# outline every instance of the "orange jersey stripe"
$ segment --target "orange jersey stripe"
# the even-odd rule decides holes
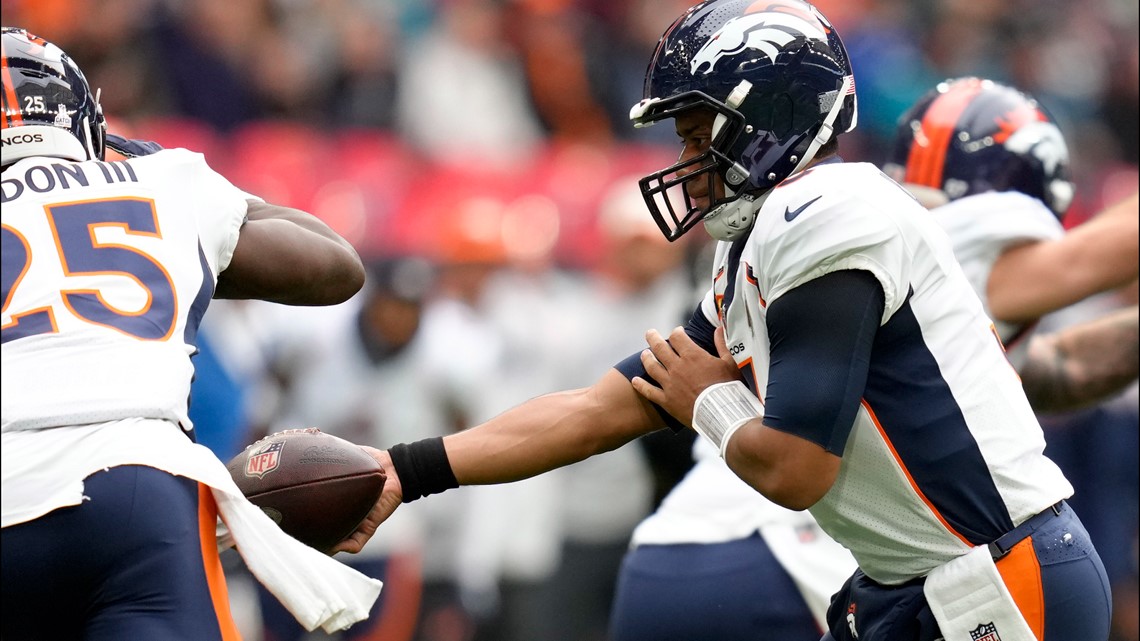
[[[1015,603],[1038,641],[1044,639],[1044,599],[1040,565],[1030,536],[1013,547],[1007,555],[996,562],[996,566]]]
[[[205,573],[223,641],[242,641],[231,613],[228,593],[217,547],[216,533],[217,523],[217,507],[210,488],[200,482],[198,486],[199,494],[199,536]]]
[[[928,108],[923,118],[920,131],[916,133],[908,157],[905,182],[941,189],[946,153],[958,120],[972,99],[980,93],[982,89],[980,81],[957,83],[946,93],[935,99]]]
[[[955,530],[928,499],[918,486],[882,427],[874,412],[865,399],[860,402],[865,409],[899,467],[903,472],[913,490],[936,518],[949,532],[969,547],[974,547],[967,538]]]

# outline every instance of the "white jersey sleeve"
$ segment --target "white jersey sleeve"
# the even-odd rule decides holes
[[[213,294],[218,273],[230,263],[250,197],[209,168],[201,154],[175,149],[120,162],[91,161],[76,163],[41,157],[23,160],[4,170],[3,213],[3,430],[39,428],[134,418],[160,418],[191,427],[186,414],[198,324]]]
[[[805,172],[802,178],[786,183],[772,193],[757,224],[763,227],[751,236],[753,246],[744,251],[755,260],[759,288],[769,305],[789,291],[827,273],[844,270],[865,270],[874,275],[883,287],[885,306],[881,322],[885,323],[906,300],[913,267],[910,250],[891,216],[882,213],[897,210],[889,201],[907,197],[898,190],[868,190],[866,185],[889,180],[871,165],[845,165],[847,172],[833,172],[825,165]]]

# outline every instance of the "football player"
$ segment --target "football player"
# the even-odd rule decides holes
[[[317,219],[304,212],[268,204],[240,190],[209,168],[201,155],[182,149],[168,150],[107,135],[102,110],[77,64],[60,48],[19,28],[2,28],[3,116],[2,309],[3,638],[236,640],[218,553],[216,530],[219,513],[252,572],[268,584],[308,628],[340,629],[365,616],[380,585],[285,535],[240,494],[223,465],[207,448],[195,444],[187,410],[197,327],[212,298],[256,298],[294,305],[330,305],[347,299],[361,287],[365,273],[354,248]],[[358,551],[368,535],[360,531],[336,549]],[[132,158],[114,162],[104,161],[108,146]]]
[[[562,466],[666,426],[697,429],[744,482],[783,508],[809,511],[825,532],[851,552],[859,566],[834,597],[827,615],[827,640],[979,639],[1104,638],[1108,630],[1109,592],[1102,564],[1078,518],[1064,501],[1073,490],[1057,466],[1045,456],[1042,431],[944,232],[910,194],[872,165],[841,162],[836,138],[856,126],[855,84],[850,64],[836,29],[811,5],[795,0],[707,0],[687,10],[667,29],[648,67],[644,98],[630,113],[636,126],[672,119],[683,146],[678,162],[641,180],[643,195],[663,234],[674,240],[700,224],[719,242],[708,292],[687,327],[645,334],[649,348],[618,364],[591,387],[537,397],[457,435],[394,446],[374,453],[389,472],[385,509],[463,484],[504,483]],[[678,212],[665,194],[680,189],[688,209]],[[725,600],[732,598],[733,585],[722,585]]]
[[[943,181],[956,188],[954,204],[934,210],[935,220],[949,232],[955,255],[994,319],[1035,411],[1059,410],[1095,401],[1136,380],[1137,312],[1135,306],[1061,333],[1031,336],[1036,316],[1137,278],[1137,218],[1135,197],[1118,204],[1079,230],[1064,236],[1059,220],[1072,197],[1067,150],[1053,119],[1025,94],[993,82],[965,79],[944,83],[924,97],[900,120],[895,154],[884,169],[926,204],[947,204]],[[854,562],[848,552],[820,533],[809,514],[786,511],[754,492],[730,471],[704,439],[694,447],[695,465],[652,516],[637,527],[622,570],[612,629],[614,641],[693,638],[702,628],[723,641],[754,639],[766,632],[785,639],[818,639],[804,613],[803,603],[821,620],[832,593],[842,584]],[[736,606],[711,598],[703,586],[733,584]],[[681,584],[689,591],[684,612],[672,608],[665,599]],[[918,167],[935,167],[940,155],[943,177],[937,181]],[[987,296],[987,282],[997,263],[1001,265],[993,295]],[[955,105],[950,112],[934,99]],[[1005,317],[994,315],[992,309],[1008,310]]]
[[[1135,305],[1085,325],[1048,335],[1033,335],[1039,318],[1098,293],[1122,287],[1140,276],[1140,219],[1136,194],[1118,203],[1066,234],[1061,222],[1073,199],[1074,187],[1069,178],[1069,156],[1065,140],[1052,115],[1032,97],[1014,88],[988,80],[970,77],[945,81],[929,91],[901,116],[884,171],[915,194],[949,235],[958,258],[1007,349],[1008,360],[1018,369],[1031,404],[1039,411],[1068,410],[1103,399],[1137,378],[1137,311]]]

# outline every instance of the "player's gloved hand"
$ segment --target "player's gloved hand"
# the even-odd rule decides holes
[[[120,154],[128,158],[132,158],[149,155],[162,150],[162,146],[155,142],[130,139],[111,133],[107,133],[105,142],[107,147]]]

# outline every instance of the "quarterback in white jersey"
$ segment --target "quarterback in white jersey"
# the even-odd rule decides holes
[[[195,442],[187,411],[197,328],[212,297],[261,299],[316,306],[343,301],[362,286],[364,271],[353,248],[307,213],[269,205],[243,192],[208,167],[202,155],[106,135],[102,112],[79,67],[58,47],[21,29],[3,28],[3,319],[2,323],[3,633],[4,638],[173,639],[235,639],[215,534],[219,514],[251,571],[267,584],[308,628],[340,629],[366,616],[381,586],[282,533],[271,520],[242,496],[220,460]],[[358,551],[371,532],[363,529],[337,548]],[[131,158],[105,162],[105,145]],[[283,576],[275,567],[288,563],[294,572]]]
[[[1045,163],[1029,152],[1032,146],[996,145],[984,150],[989,162],[957,157],[958,151],[947,146],[941,181],[903,184],[931,209],[933,220],[947,232],[954,254],[1006,347],[1008,359],[1020,375],[1033,409],[1065,409],[1106,397],[1136,379],[1137,316],[1135,307],[1055,335],[1035,335],[1037,316],[1137,277],[1137,222],[1135,197],[1117,204],[1069,236],[1043,194],[1067,170],[1067,154],[1055,143],[1050,152],[1057,155],[1057,163]],[[668,606],[644,604],[673,588],[648,576],[693,581],[732,581],[733,574],[676,570],[679,555],[715,557],[758,532],[820,621],[832,595],[854,568],[850,553],[826,537],[802,536],[815,525],[809,514],[792,512],[771,503],[736,477],[705,439],[694,444],[695,466],[635,532],[630,547],[659,546],[642,554],[631,554],[630,585],[622,591],[616,616],[668,617]],[[884,170],[901,182],[906,181],[908,160],[915,167],[923,154],[911,151],[935,138],[923,129],[949,129],[952,139],[983,139],[997,135],[1004,123],[1009,141],[1023,128],[1040,132],[1053,126],[1046,115],[1017,121],[1006,114],[1037,112],[1030,97],[999,84],[970,78],[941,84],[900,120],[897,148]],[[951,102],[955,92],[969,92],[972,98],[958,103],[963,109],[926,119],[934,98]],[[944,190],[945,183],[971,186],[951,201]],[[639,603],[644,614],[626,614],[627,602]],[[742,609],[723,618],[755,617],[754,613]],[[754,638],[755,632],[747,629],[736,639]],[[648,555],[657,560],[652,568],[640,557]],[[1058,186],[1049,191],[1067,194],[1068,187]],[[911,180],[922,180],[919,171],[910,171]],[[771,592],[771,576],[760,594]],[[991,294],[990,277],[997,283]]]
[[[1043,455],[1043,436],[977,298],[962,274],[946,237],[913,199],[872,165],[822,164],[812,167],[771,191],[747,240],[719,246],[716,280],[701,309],[710,324],[724,326],[725,341],[749,387],[770,404],[772,394],[796,394],[769,384],[774,371],[770,332],[755,330],[766,326],[768,308],[790,291],[827,274],[855,270],[872,274],[883,290],[884,303],[864,389],[846,442],[835,442],[837,434],[822,434],[818,444],[843,456],[835,483],[810,509],[822,527],[852,551],[864,573],[882,584],[898,584],[926,574],[986,538],[997,539],[1005,530],[980,531],[987,525],[1008,529],[1073,492],[1056,467]],[[979,488],[964,484],[963,479],[987,479],[987,501],[977,501]],[[923,443],[933,430],[954,455]],[[764,422],[780,430],[785,418],[767,411]],[[809,206],[788,222],[786,214],[810,202]],[[1025,474],[1038,480],[1032,485],[1015,480]],[[1007,403],[989,401],[995,393]]]
[[[872,641],[1003,639],[1103,639],[1108,627],[1108,589],[1102,564],[1077,517],[1064,501],[1073,488],[1044,453],[1043,434],[979,300],[954,257],[947,236],[910,194],[871,165],[838,162],[836,137],[856,126],[854,75],[837,31],[812,5],[796,0],[708,0],[689,9],[667,29],[648,67],[644,98],[630,113],[637,126],[673,119],[684,148],[677,163],[640,180],[647,206],[664,234],[673,240],[701,224],[719,243],[709,293],[686,328],[645,334],[650,349],[625,360],[589,388],[540,396],[461,433],[392,447],[377,457],[389,472],[386,509],[459,485],[504,482],[537,474],[613,447],[664,426],[692,426],[712,443],[736,475],[773,502],[793,510],[808,509],[823,528],[852,553],[860,566],[832,599],[824,639]],[[682,189],[687,210],[677,213],[666,193]],[[731,603],[733,585],[708,588]],[[673,602],[685,603],[687,586],[680,584]],[[670,635],[664,630],[658,639],[719,638]]]

